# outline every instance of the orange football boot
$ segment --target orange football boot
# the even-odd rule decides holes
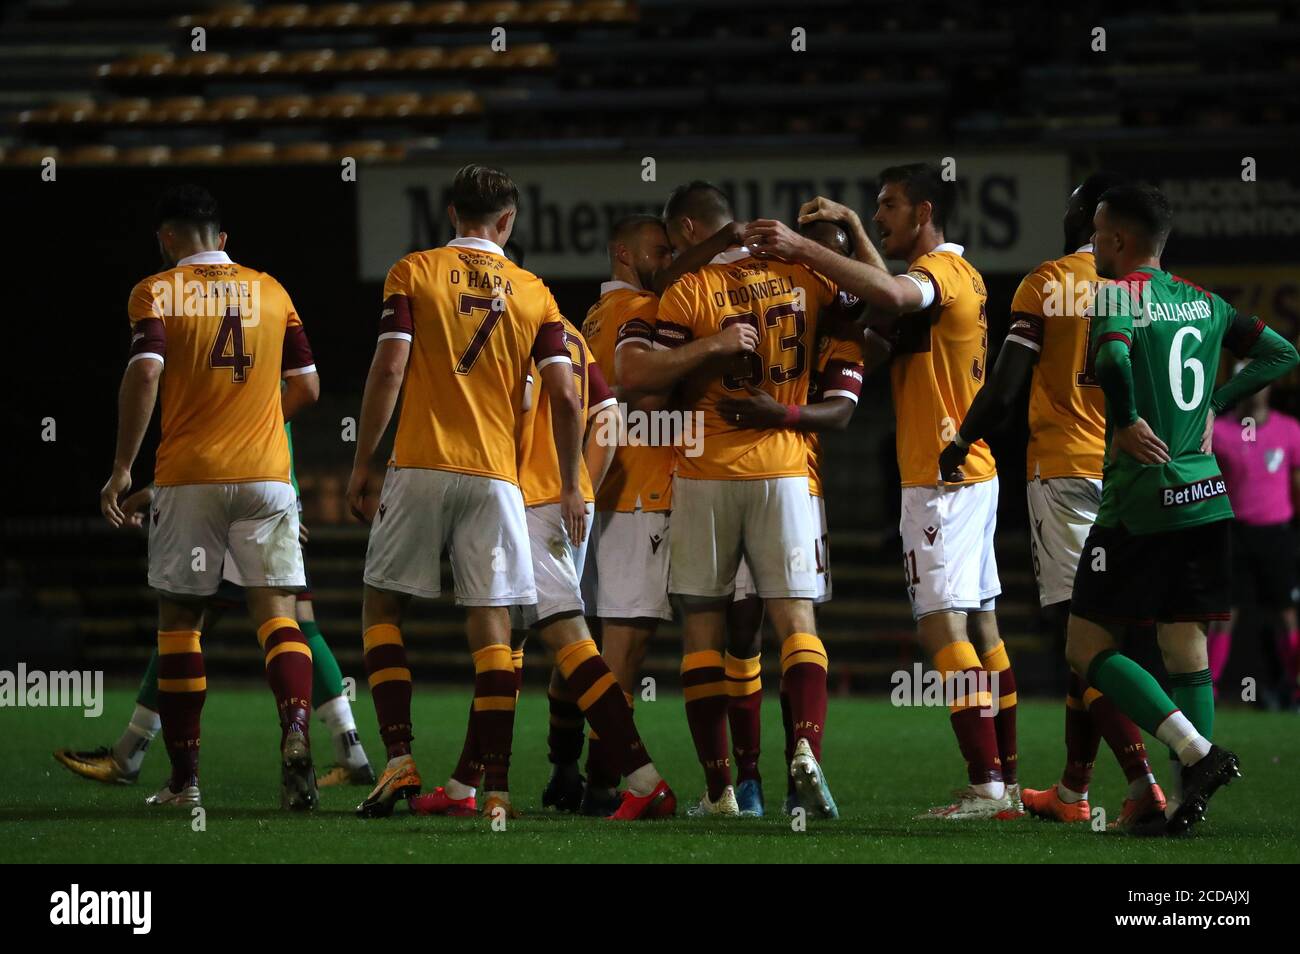
[[[386,817],[391,815],[396,802],[402,799],[408,799],[419,794],[422,783],[413,759],[409,754],[395,759],[386,767],[374,789],[356,809],[356,814],[361,817]]]
[[[483,817],[494,820],[497,809],[504,809],[506,819],[516,819],[520,817],[520,813],[513,807],[508,797],[503,795],[494,793],[486,798],[482,811]]]
[[[454,799],[447,795],[445,787],[439,785],[430,793],[419,795],[409,800],[410,812],[419,815],[440,815],[461,817],[476,815],[478,811],[474,794],[460,799]]]
[[[1158,817],[1163,819],[1167,800],[1158,784],[1151,784],[1138,799],[1128,798],[1124,800],[1120,818],[1110,823],[1109,828],[1120,830],[1131,830]]]
[[[1029,814],[1042,819],[1067,823],[1089,822],[1091,816],[1089,801],[1085,798],[1073,803],[1066,803],[1060,799],[1056,784],[1046,790],[1023,789],[1021,797],[1024,807]]]
[[[608,819],[622,821],[647,820],[674,816],[677,802],[675,795],[665,781],[661,780],[647,796],[637,796],[628,791],[620,792],[622,800],[618,808]]]

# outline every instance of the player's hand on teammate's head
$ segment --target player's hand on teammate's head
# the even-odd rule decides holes
[[[757,219],[747,224],[744,233],[744,244],[758,257],[778,257],[793,260],[799,260],[802,250],[809,242],[784,223],[777,220],[767,219]]]
[[[948,483],[954,483],[964,481],[965,477],[961,467],[965,460],[969,449],[958,447],[956,443],[950,441],[942,451],[939,460],[939,472],[941,480]]]
[[[127,524],[127,516],[120,501],[120,496],[130,488],[131,476],[129,470],[115,469],[101,490],[100,495],[101,512],[109,523],[116,528],[120,528]]]
[[[1129,426],[1115,430],[1115,440],[1120,450],[1145,465],[1156,465],[1170,462],[1168,447],[1152,430],[1145,420],[1139,417]]]
[[[783,423],[786,415],[786,407],[766,392],[756,387],[751,382],[745,382],[745,388],[750,397],[743,398],[725,398],[718,402],[717,409],[723,421],[738,428],[760,429],[778,427]]]
[[[726,239],[728,246],[739,246],[744,244],[744,236],[748,223],[737,221],[732,221],[723,226],[715,235]]]
[[[576,546],[586,539],[586,504],[579,486],[562,492],[560,503],[562,520],[571,544]]]
[[[857,212],[847,206],[824,197],[820,196],[801,205],[796,224],[803,225],[817,221],[845,222],[850,224],[858,220]]]
[[[374,468],[367,463],[355,463],[347,487],[347,498],[351,512],[359,520],[367,525],[371,523],[377,511],[383,483],[383,473],[376,474]]]

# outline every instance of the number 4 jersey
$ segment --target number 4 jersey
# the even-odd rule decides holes
[[[181,260],[175,268],[147,277],[134,287],[127,307],[132,330],[131,361],[156,360],[165,364],[160,386],[162,429],[155,470],[156,485],[266,481],[291,482],[291,462],[281,406],[281,378],[315,371],[309,343],[289,295],[272,276],[234,263],[223,251],[208,251]]]
[[[1102,501],[1096,523],[1104,527],[1122,526],[1136,535],[1189,527],[1234,516],[1216,458],[1200,450],[1223,346],[1243,358],[1265,328],[1259,318],[1240,316],[1226,301],[1186,280],[1154,268],[1145,267],[1099,289],[1093,304],[1092,352],[1107,342],[1121,342],[1129,351],[1135,409],[1115,408],[1107,396],[1107,419]],[[1144,465],[1113,446],[1114,427],[1132,422],[1134,410],[1168,446],[1170,461],[1162,465]]]
[[[539,371],[554,362],[572,363],[559,308],[542,280],[511,262],[496,244],[480,238],[456,238],[443,247],[409,254],[392,267],[385,282],[379,341],[397,337],[412,342],[392,462],[394,466],[444,470],[518,482],[516,458],[516,417],[521,414],[525,381],[533,361]]]

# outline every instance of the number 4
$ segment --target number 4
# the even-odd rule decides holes
[[[223,317],[210,352],[210,367],[215,368],[231,368],[233,383],[244,383],[247,379],[247,369],[253,366],[254,361],[253,356],[245,351],[243,328],[240,312],[237,306],[229,306]]]

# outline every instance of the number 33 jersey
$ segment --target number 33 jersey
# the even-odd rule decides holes
[[[272,276],[232,262],[223,251],[208,251],[180,260],[175,268],[148,277],[135,285],[127,305],[132,334],[130,361],[155,360],[165,365],[161,378],[161,436],[155,468],[155,483],[160,486],[203,483],[234,483],[269,480],[290,483],[291,461],[281,406],[281,378],[315,371],[310,345],[289,295]]]
[[[506,480],[517,485],[516,419],[521,414],[525,381],[534,361],[539,372],[554,362],[572,363],[559,308],[542,280],[511,262],[496,244],[477,238],[456,238],[443,247],[409,254],[392,267],[385,282],[379,339],[399,338],[412,342],[392,462],[394,466],[445,470]]]
[[[672,348],[719,333],[734,323],[749,323],[760,333],[756,352],[736,356],[723,367],[707,366],[683,382],[682,398],[686,409],[704,412],[702,453],[691,456],[678,447],[676,474],[691,479],[761,479],[808,474],[807,442],[803,433],[789,428],[743,429],[722,418],[716,407],[721,399],[750,397],[745,384],[759,388],[783,405],[806,405],[811,370],[817,359],[816,338],[819,315],[836,301],[837,289],[829,280],[804,266],[779,260],[753,258],[744,247],[720,254],[698,272],[685,275],[665,292],[659,303],[654,346]]]

